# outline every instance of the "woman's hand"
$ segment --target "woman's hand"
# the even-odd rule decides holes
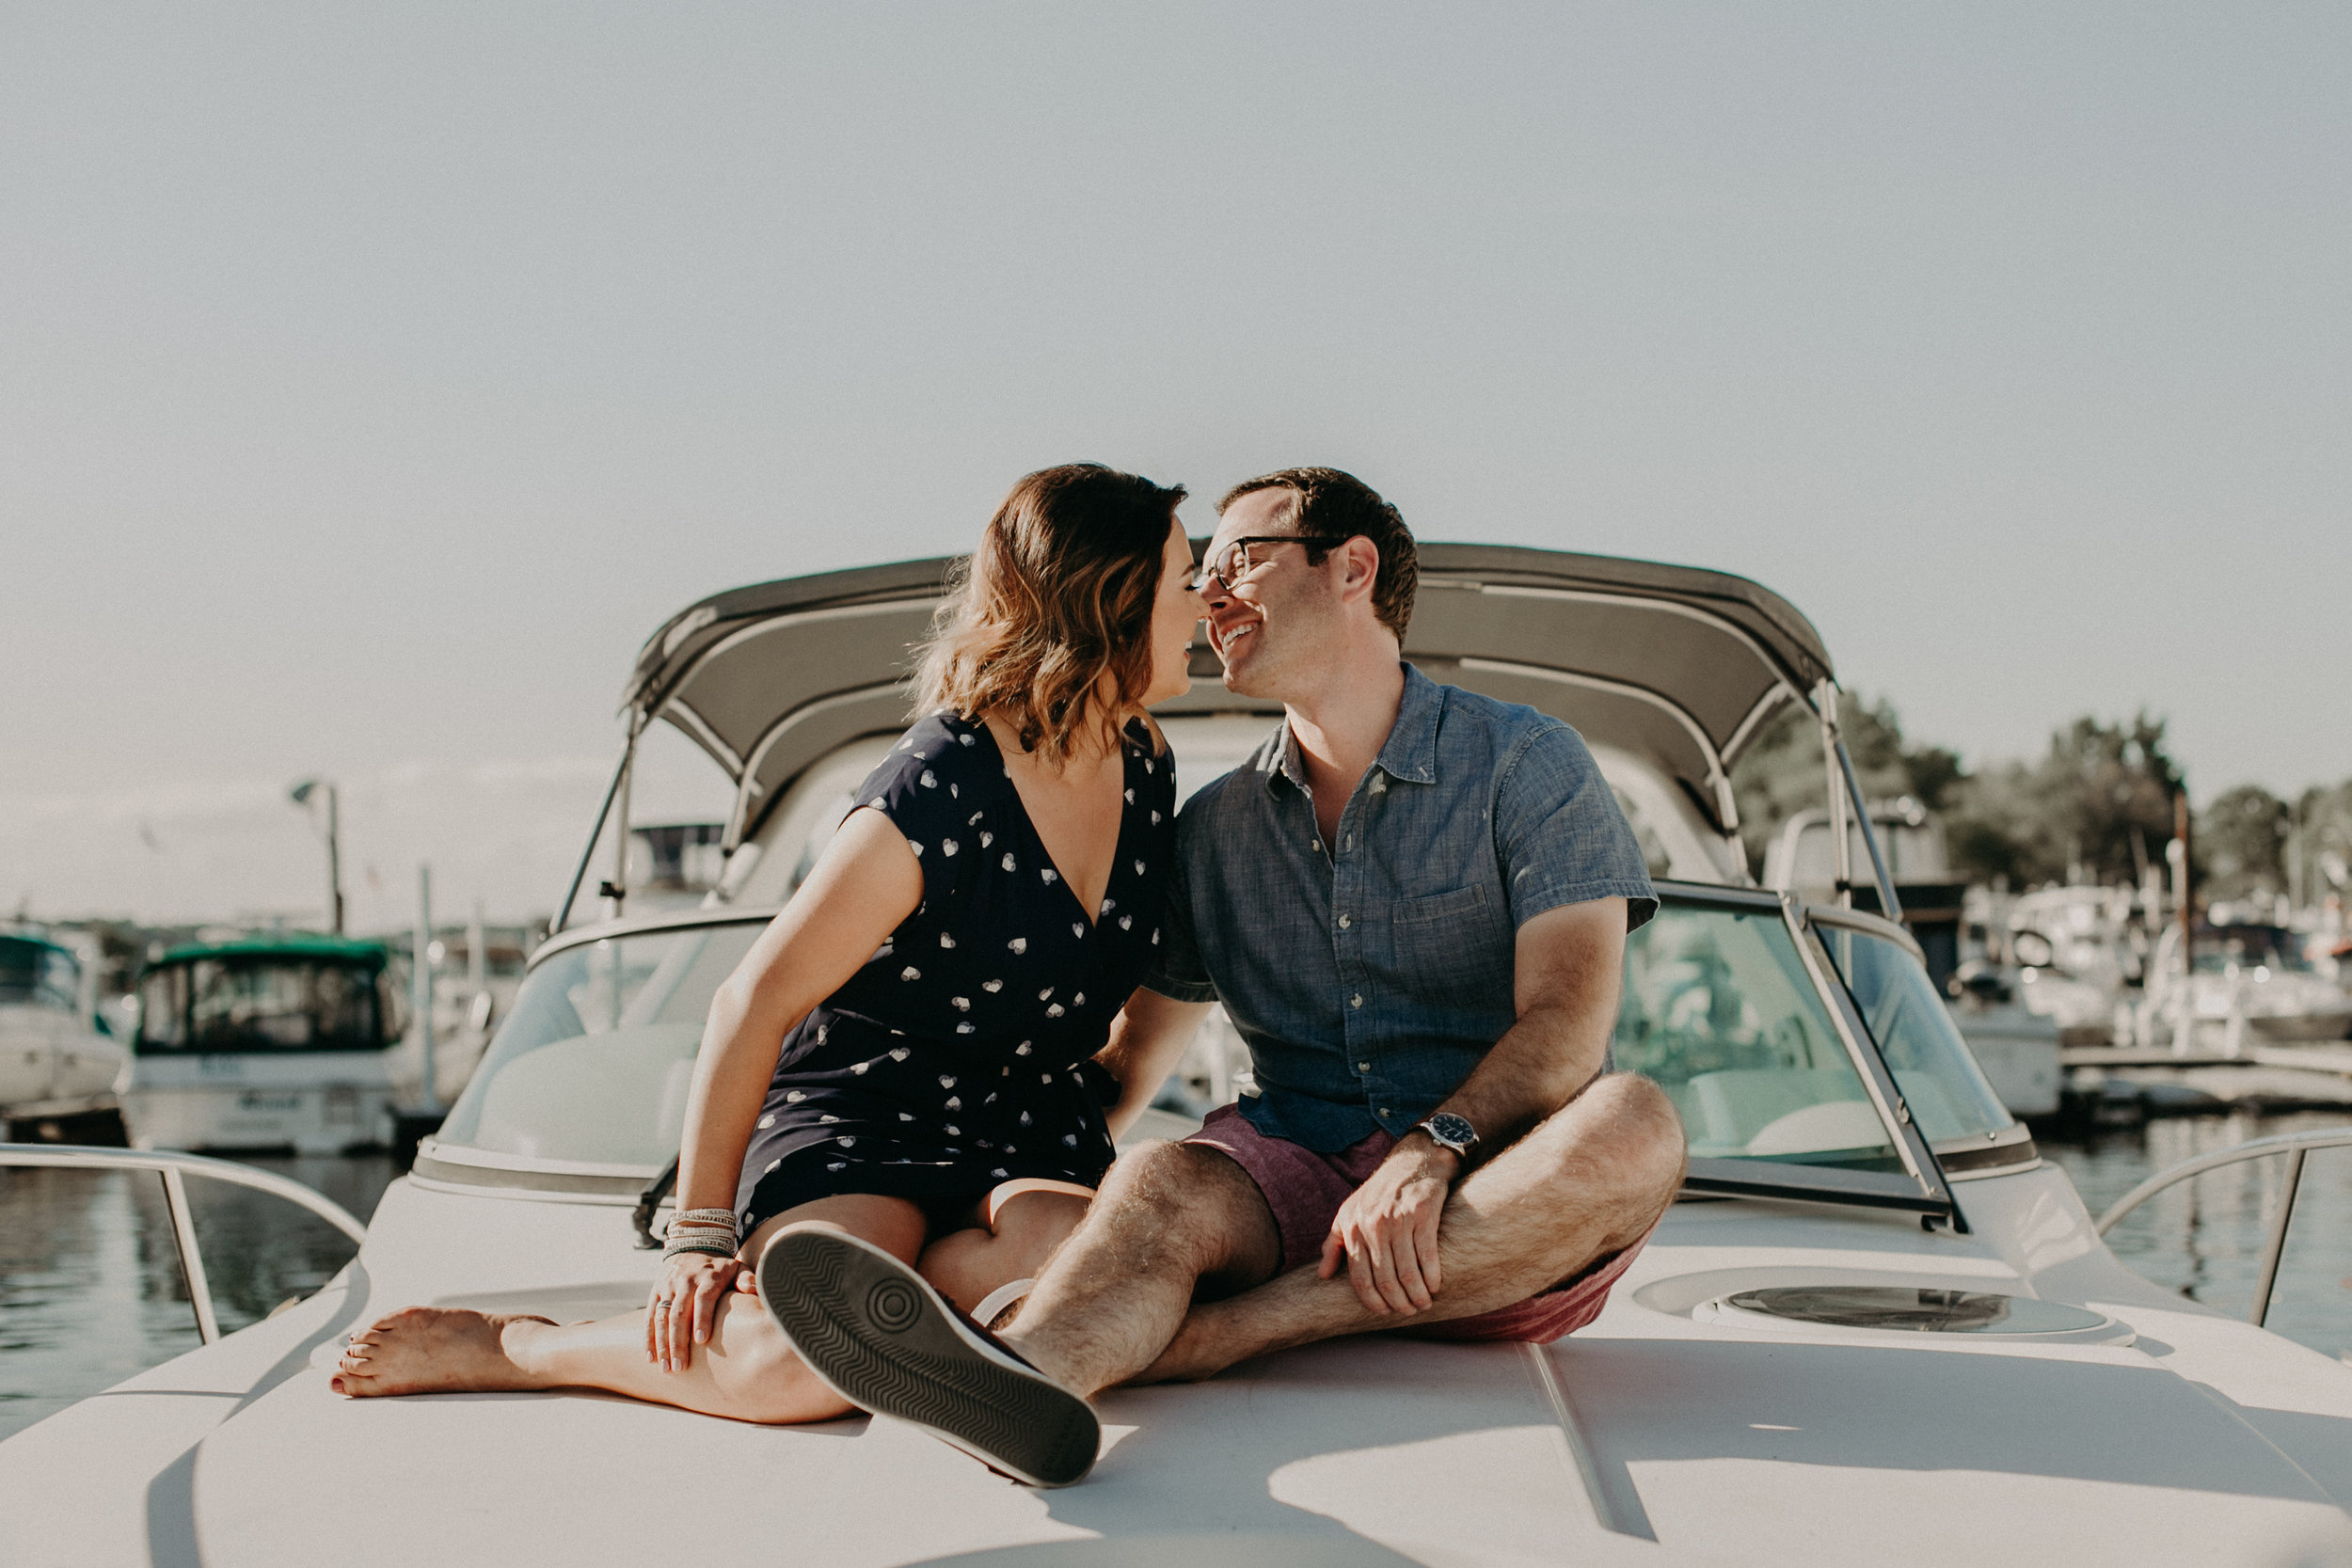
[[[702,1253],[681,1253],[663,1260],[652,1291],[646,1321],[647,1358],[666,1371],[683,1371],[691,1364],[691,1346],[709,1341],[718,1305],[743,1274],[739,1259]]]

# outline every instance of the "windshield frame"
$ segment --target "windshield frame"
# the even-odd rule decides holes
[[[2041,1158],[2030,1128],[2013,1115],[2011,1125],[1986,1138],[1970,1135],[1927,1146],[1939,1172],[1947,1180],[1968,1180],[1986,1175],[2013,1173],[2039,1164]],[[1924,965],[1924,950],[1908,928],[1877,913],[1833,905],[1807,905],[1802,911],[1807,927],[1842,927],[1896,943]],[[1822,955],[1838,999],[1852,1013],[1863,1035],[1869,1033],[1825,949]],[[1908,1125],[1909,1115],[1899,1089],[1894,1097],[1901,1118]]]
[[[1662,880],[1654,882],[1662,905],[1778,911],[1875,1112],[1906,1169],[1902,1172],[1874,1172],[1744,1159],[1691,1157],[1682,1191],[1691,1196],[1777,1198],[1896,1210],[1948,1219],[1957,1230],[1966,1228],[1939,1162],[1911,1121],[1891,1074],[1806,918],[1809,911],[1792,896],[1769,891]],[[1918,946],[1906,931],[1899,938],[1915,958]]]

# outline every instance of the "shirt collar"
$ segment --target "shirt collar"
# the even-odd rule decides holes
[[[1403,666],[1405,681],[1398,714],[1373,766],[1400,782],[1436,784],[1438,725],[1444,704],[1444,690],[1407,661]],[[1305,791],[1309,788],[1307,769],[1294,733],[1285,719],[1275,737],[1275,753],[1264,777],[1269,793],[1279,780]]]
[[[1444,690],[1407,662],[1403,665],[1405,681],[1399,711],[1389,736],[1375,764],[1396,781],[1434,784],[1437,781],[1438,734],[1444,703]]]

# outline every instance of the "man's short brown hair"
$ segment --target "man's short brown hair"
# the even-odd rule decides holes
[[[1363,535],[1375,545],[1379,561],[1371,599],[1375,617],[1402,641],[1413,609],[1419,578],[1415,541],[1398,511],[1363,482],[1345,472],[1329,467],[1302,467],[1279,470],[1242,482],[1229,490],[1217,505],[1220,515],[1239,498],[1263,489],[1288,489],[1295,495],[1288,518],[1295,533],[1350,538]],[[1327,548],[1308,546],[1309,563],[1319,565],[1327,555]]]

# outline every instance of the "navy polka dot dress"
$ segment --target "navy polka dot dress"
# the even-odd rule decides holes
[[[859,790],[856,802],[886,814],[917,855],[924,881],[921,904],[861,970],[787,1036],[746,1157],[736,1206],[744,1234],[784,1210],[831,1195],[867,1194],[905,1197],[923,1206],[935,1232],[966,1224],[971,1207],[1005,1180],[1041,1177],[1094,1185],[1114,1157],[1104,1112],[1117,1086],[1092,1058],[1155,954],[1176,815],[1172,767],[1138,721],[1124,736],[1124,804],[1116,861],[1099,909],[1086,911],[1043,847],[985,724],[943,713],[917,722]]]

